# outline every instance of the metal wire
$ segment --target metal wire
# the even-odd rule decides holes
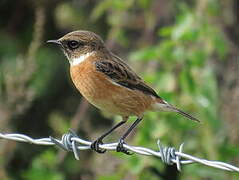
[[[151,156],[155,156],[161,158],[162,162],[163,162],[169,165],[176,164],[178,170],[181,171],[181,165],[195,163],[199,163],[208,166],[224,170],[230,171],[239,172],[239,167],[234,166],[223,162],[217,161],[207,160],[199,158],[186,154],[182,152],[183,148],[183,144],[181,144],[178,151],[173,147],[163,147],[159,140],[158,140],[157,144],[160,151],[156,151],[148,148],[136,146],[131,146],[126,144],[122,145],[127,149],[137,154]],[[10,140],[22,142],[26,142],[31,144],[44,145],[55,145],[67,151],[72,152],[77,160],[81,159],[80,158],[80,151],[83,150],[91,149],[90,146],[92,142],[84,140],[78,137],[76,133],[71,130],[62,136],[61,140],[52,137],[46,138],[34,139],[26,135],[22,134],[6,134],[0,133],[0,138]],[[118,143],[109,143],[107,144],[102,144],[98,146],[101,148],[107,150],[115,151]]]

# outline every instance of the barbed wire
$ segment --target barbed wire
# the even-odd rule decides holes
[[[223,162],[203,159],[199,158],[183,153],[183,144],[181,144],[178,151],[173,147],[163,147],[158,139],[157,144],[160,151],[156,151],[148,148],[136,146],[131,146],[127,144],[123,144],[123,147],[137,154],[151,156],[160,157],[163,162],[169,165],[176,164],[178,170],[181,171],[181,165],[187,164],[198,163],[208,166],[224,170],[230,171],[239,172],[239,167],[234,166]],[[61,140],[53,138],[54,137],[34,139],[26,135],[13,133],[14,134],[6,134],[0,133],[0,138],[3,139],[11,140],[20,142],[24,142],[32,144],[41,145],[55,145],[67,151],[73,152],[74,156],[78,161],[80,158],[80,151],[83,150],[91,149],[91,144],[92,142],[79,138],[76,133],[71,130],[62,136]],[[108,143],[99,145],[99,147],[106,150],[115,151],[118,143]]]

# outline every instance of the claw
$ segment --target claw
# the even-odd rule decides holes
[[[128,155],[132,155],[133,153],[128,150],[122,146],[124,145],[122,144],[126,144],[125,143],[123,139],[120,139],[118,144],[116,148],[117,153],[118,152],[121,152],[127,154]]]
[[[98,139],[94,141],[91,145],[91,149],[97,152],[98,153],[105,153],[106,151],[107,150],[101,149],[100,149],[99,145],[102,144],[103,144],[103,143],[102,139]]]

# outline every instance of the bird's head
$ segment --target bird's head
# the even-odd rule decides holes
[[[79,61],[79,59],[84,60],[81,58],[92,53],[106,48],[105,47],[103,40],[102,41],[101,37],[94,33],[89,31],[74,31],[65,35],[59,39],[55,40],[50,40],[46,42],[50,43],[54,43],[60,46],[66,56],[71,64],[75,62],[73,61]]]

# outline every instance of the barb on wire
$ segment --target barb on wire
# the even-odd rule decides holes
[[[135,153],[142,155],[155,156],[161,158],[162,162],[170,165],[175,164],[177,165],[177,169],[181,172],[181,165],[195,163],[199,163],[208,166],[224,170],[230,171],[239,172],[239,167],[234,166],[223,162],[207,160],[199,158],[186,154],[182,152],[183,148],[183,144],[181,144],[178,151],[173,147],[163,147],[159,140],[158,140],[157,144],[160,151],[156,151],[148,148],[136,146],[131,146],[126,144],[122,145],[127,149]],[[69,132],[63,135],[61,140],[52,137],[46,138],[34,139],[26,135],[20,134],[6,134],[0,133],[0,138],[10,140],[40,145],[55,145],[67,151],[73,152],[76,159],[79,160],[80,158],[80,151],[83,150],[91,149],[90,146],[92,142],[84,140],[78,137],[74,131],[70,130]],[[103,149],[108,150],[115,151],[118,143],[110,143],[108,144],[102,144],[98,146]]]

